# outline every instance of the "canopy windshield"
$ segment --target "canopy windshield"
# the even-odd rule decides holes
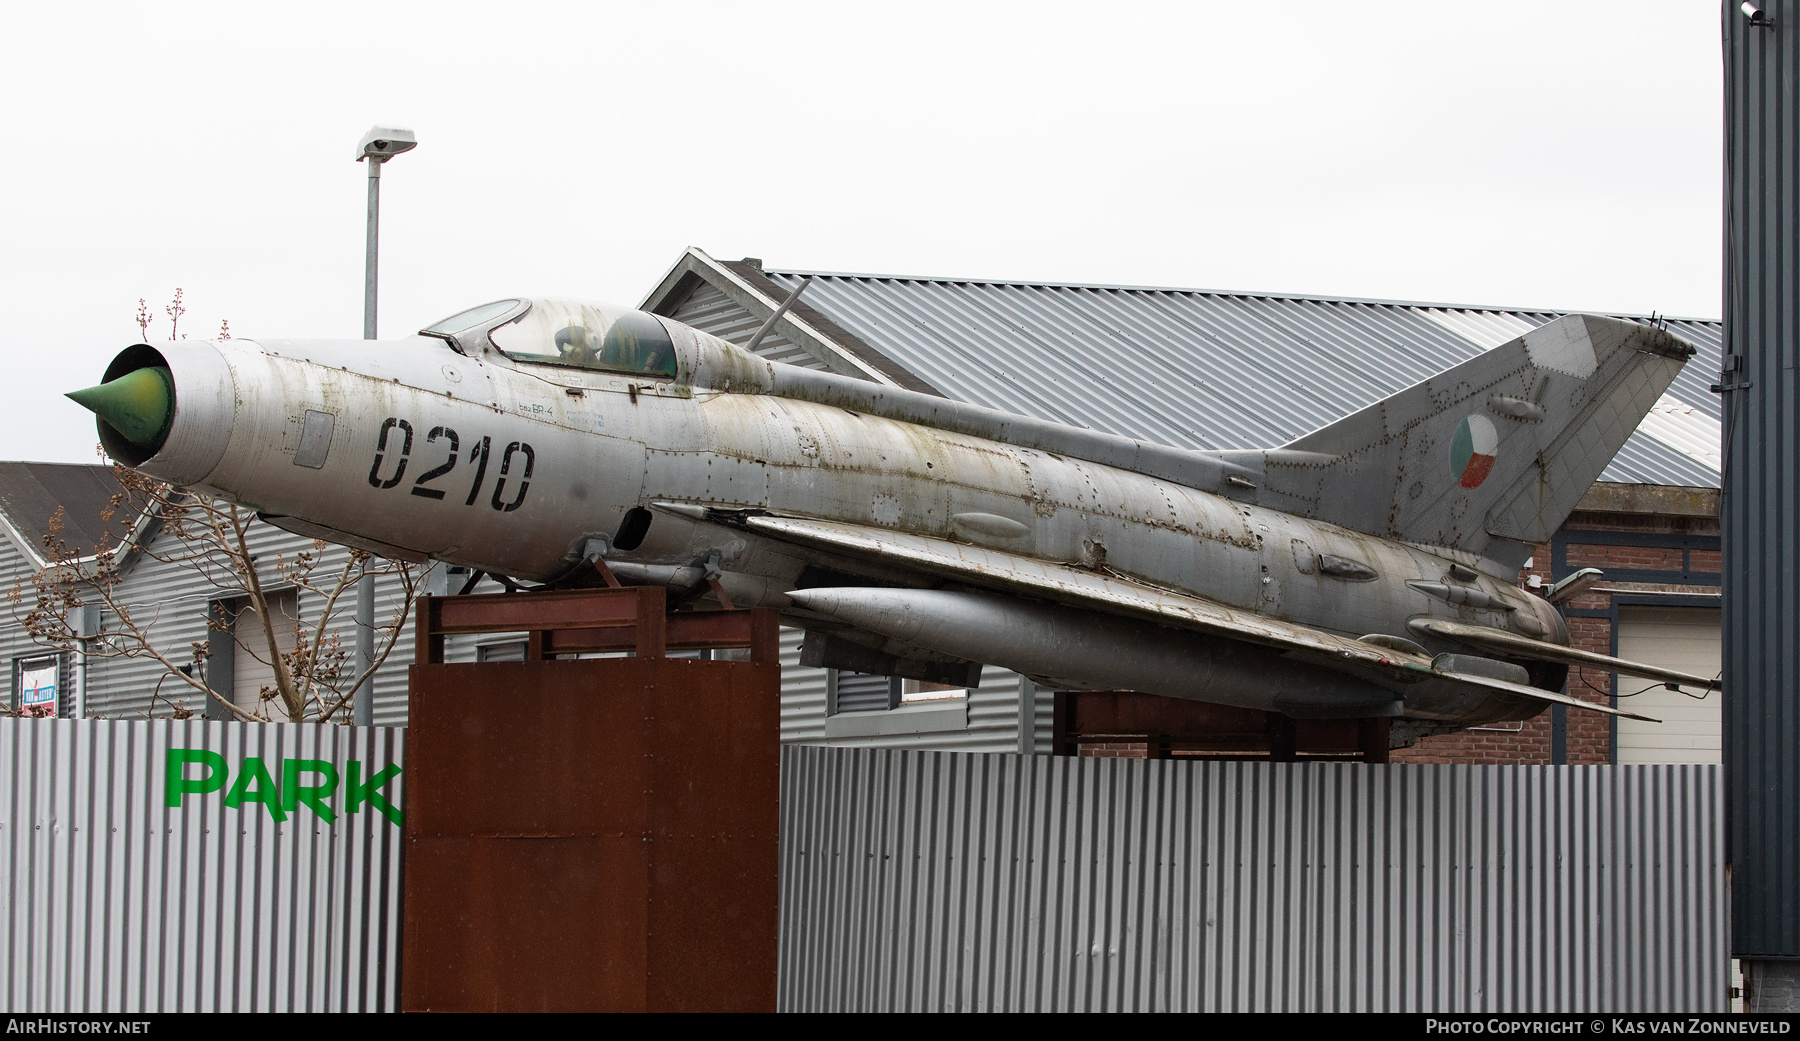
[[[426,334],[444,336],[450,336],[467,331],[485,322],[499,317],[519,304],[518,299],[505,299],[467,310],[437,323],[421,331]]]
[[[656,318],[644,312],[570,300],[538,299],[523,316],[490,331],[492,344],[515,361],[660,377],[676,376],[676,355],[669,334]]]

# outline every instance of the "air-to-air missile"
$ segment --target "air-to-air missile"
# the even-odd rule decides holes
[[[806,663],[973,685],[983,665],[1001,666],[1058,689],[1126,689],[1311,717],[1391,717],[1417,729],[1530,718],[1552,702],[1605,713],[1619,710],[1561,694],[1569,667],[1583,665],[1707,691],[1717,681],[1572,649],[1558,609],[1516,581],[1533,544],[1548,540],[1694,351],[1685,341],[1654,327],[1581,314],[1562,318],[1279,448],[1207,452],[1159,446],[766,360],[718,338],[649,313],[569,300],[519,298],[484,304],[397,341],[235,340],[132,345],[112,360],[101,385],[69,395],[96,413],[107,454],[156,478],[244,504],[273,525],[397,558],[444,561],[516,582],[599,584],[603,568],[627,584],[668,584],[678,601],[773,607],[806,632]]]

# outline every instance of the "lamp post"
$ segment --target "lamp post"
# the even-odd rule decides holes
[[[370,340],[377,338],[378,233],[380,175],[383,166],[391,157],[416,147],[416,139],[411,129],[377,126],[371,128],[359,144],[357,160],[366,163],[368,179],[363,337]],[[374,660],[374,582],[372,576],[364,575],[358,582],[355,617],[356,629],[355,675],[361,678]],[[373,725],[373,684],[371,680],[353,692],[353,724],[360,726]]]

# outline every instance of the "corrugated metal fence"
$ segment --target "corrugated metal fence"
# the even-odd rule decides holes
[[[0,1006],[11,1012],[378,1010],[398,1007],[403,781],[403,729],[183,721],[24,720],[0,718],[0,846],[6,858],[0,905],[7,939],[0,951]]]
[[[1202,763],[790,746],[783,749],[780,1002],[783,1009],[1049,1009],[1724,1010],[1727,959],[1719,768],[1710,766],[1502,767]],[[206,722],[0,719],[0,844],[6,855],[0,1006],[9,1011],[380,1010],[398,1007],[402,782],[403,730]]]
[[[781,1007],[785,1010],[1725,1010],[1728,953],[1717,766],[1512,767],[1135,761],[790,746],[783,751]]]

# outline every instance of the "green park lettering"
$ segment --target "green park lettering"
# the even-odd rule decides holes
[[[224,792],[222,802],[227,808],[256,810],[259,805],[275,822],[284,822],[303,807],[327,823],[334,823],[339,815],[330,802],[341,787],[344,791],[343,812],[356,813],[368,806],[399,827],[405,818],[380,790],[401,774],[401,767],[392,763],[365,777],[362,761],[346,760],[342,774],[330,760],[291,758],[270,761],[258,756],[244,756],[234,772],[223,755],[206,749],[170,748],[166,759],[166,806],[179,809],[185,796]]]

